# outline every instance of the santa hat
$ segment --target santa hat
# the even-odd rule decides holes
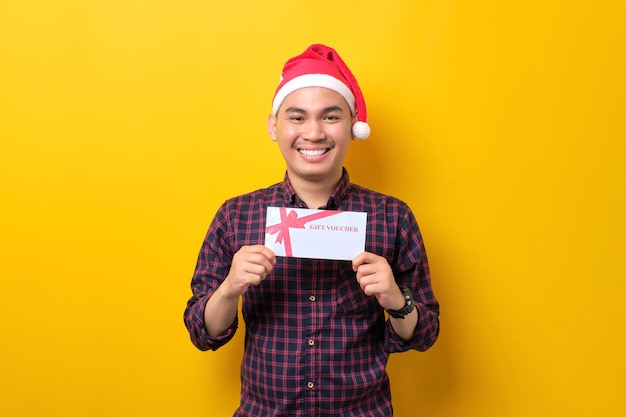
[[[281,76],[281,80],[276,90],[272,105],[273,114],[276,115],[284,99],[291,93],[298,89],[308,87],[323,87],[333,90],[342,96],[347,102],[353,115],[356,111],[358,121],[353,124],[352,129],[353,137],[359,139],[367,139],[370,133],[370,128],[367,122],[367,113],[364,98],[355,78],[347,66],[334,49],[320,44],[314,44],[309,47],[300,55],[288,60],[284,66]]]

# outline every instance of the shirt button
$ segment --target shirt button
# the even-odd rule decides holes
[[[312,339],[309,339],[308,342],[309,346],[313,346],[315,343],[316,342]]]
[[[307,384],[307,388],[312,389],[314,388],[315,384],[313,382],[309,381]]]
[[[316,297],[312,295],[309,297],[309,299],[312,303],[313,302],[316,300]]]

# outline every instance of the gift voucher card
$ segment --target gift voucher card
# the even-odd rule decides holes
[[[365,250],[367,213],[329,210],[317,210],[276,207],[267,207],[265,245],[273,250],[277,256],[312,258],[340,260],[351,260]]]

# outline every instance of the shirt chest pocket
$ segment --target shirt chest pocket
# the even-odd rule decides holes
[[[341,282],[336,288],[334,292],[334,297],[336,312],[339,315],[350,316],[352,315],[367,316],[374,314],[381,309],[375,297],[366,295],[360,287],[355,277],[354,279]]]

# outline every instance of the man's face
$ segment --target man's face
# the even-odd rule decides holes
[[[276,116],[271,115],[268,119],[268,129],[272,140],[276,141],[286,162],[291,181],[320,182],[333,186],[341,178],[344,159],[352,138],[352,126],[354,119],[346,102],[342,96],[330,89],[319,87],[309,87],[295,90],[285,98]]]

